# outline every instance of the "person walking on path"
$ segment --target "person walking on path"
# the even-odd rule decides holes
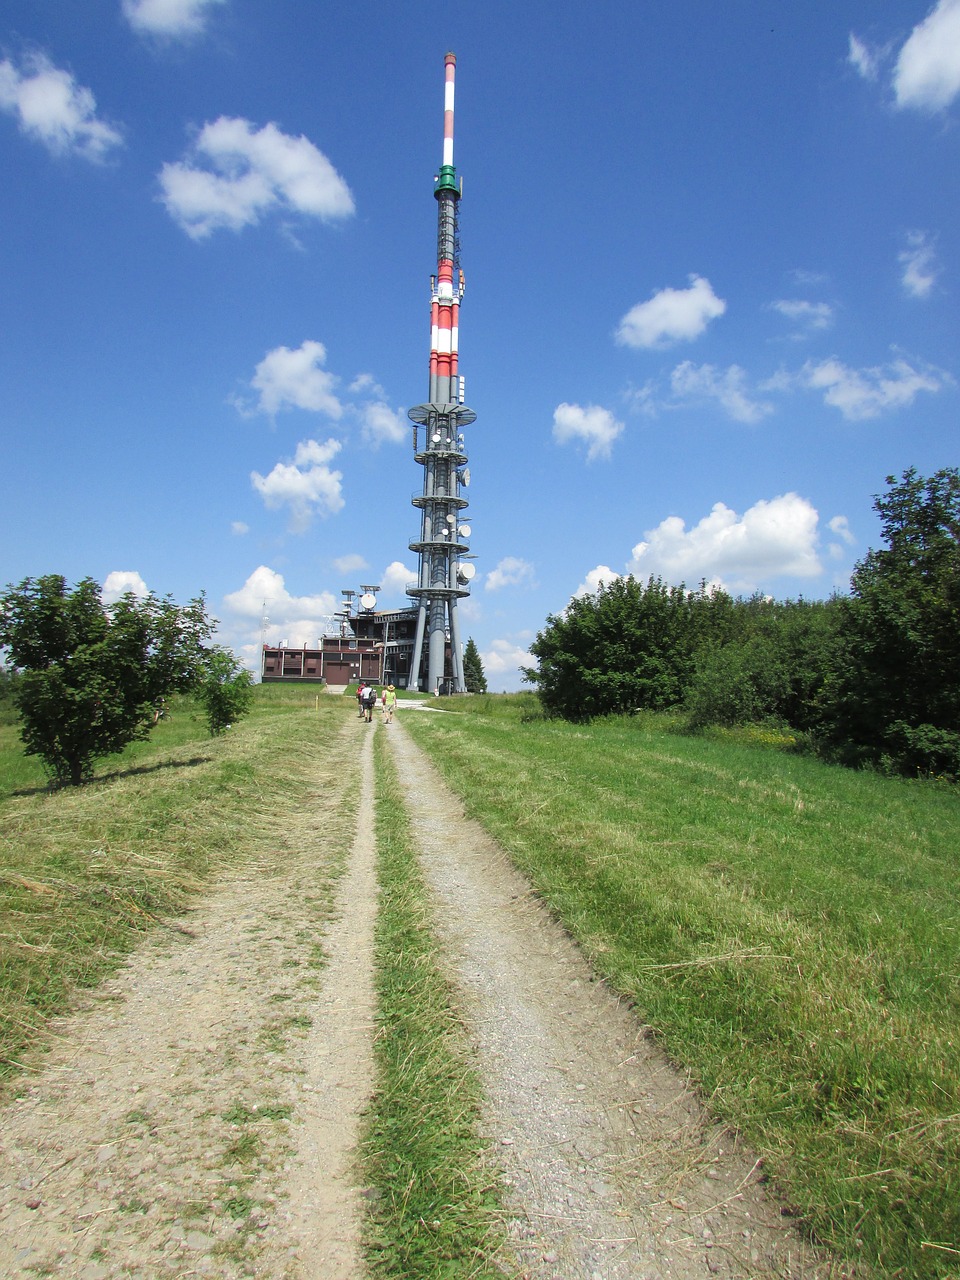
[[[356,696],[358,704],[358,717],[363,720],[365,712],[364,700],[367,687],[366,682],[362,680],[358,683]]]
[[[383,722],[386,724],[392,723],[397,703],[397,696],[394,684],[389,684],[384,691],[383,696]]]
[[[372,720],[374,707],[377,697],[377,692],[375,686],[367,685],[364,691],[363,700],[366,722],[371,724]]]

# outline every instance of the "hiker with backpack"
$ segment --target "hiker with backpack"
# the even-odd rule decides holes
[[[367,723],[371,723],[375,704],[377,699],[377,691],[374,686],[369,685],[364,688],[363,702],[363,706]]]

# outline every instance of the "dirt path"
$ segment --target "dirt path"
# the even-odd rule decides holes
[[[376,899],[372,818],[374,734],[389,734],[436,902],[438,923],[463,1000],[488,1098],[486,1130],[513,1217],[507,1273],[544,1280],[697,1280],[701,1277],[821,1276],[757,1185],[753,1162],[725,1132],[706,1127],[690,1090],[645,1038],[641,1026],[589,972],[570,941],[546,916],[496,846],[470,821],[401,725],[368,727],[349,717],[318,785],[316,808],[287,822],[261,863],[233,874],[176,928],[147,943],[77,1014],[55,1026],[55,1044],[25,1095],[0,1114],[0,1276],[53,1275],[87,1280],[203,1276],[235,1280],[358,1280],[364,1274],[356,1240],[360,1200],[352,1167],[359,1115],[372,1087],[372,938]],[[359,818],[342,877],[342,782],[360,772]]]
[[[488,1099],[485,1129],[503,1172],[515,1251],[524,1275],[562,1280],[696,1280],[709,1276],[746,1277],[826,1275],[759,1187],[755,1163],[729,1132],[707,1125],[692,1090],[645,1035],[642,1025],[590,972],[577,949],[530,894],[529,887],[482,829],[470,820],[400,724],[389,732],[424,866],[436,897],[439,927],[462,991]]]

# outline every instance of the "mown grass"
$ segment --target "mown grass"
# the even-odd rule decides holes
[[[470,1065],[465,1033],[453,1007],[453,996],[431,928],[430,911],[395,773],[383,734],[377,735],[377,845],[381,897],[376,932],[377,1034],[375,1039],[376,1089],[367,1117],[362,1159],[371,1194],[366,1246],[374,1275],[409,1280],[467,1277],[488,1280],[504,1275],[488,1261],[499,1243],[497,1194],[491,1171],[484,1168],[482,1144],[478,1134],[478,1084]]]
[[[148,740],[101,764],[96,778],[84,787],[50,792],[39,778],[33,785],[17,784],[13,795],[0,796],[0,1090],[11,1087],[38,1044],[48,1018],[69,1009],[79,989],[92,987],[122,959],[145,932],[183,910],[219,872],[269,848],[281,857],[286,817],[315,799],[317,766],[342,718],[335,699],[303,700],[298,691],[262,689],[250,718],[224,737],[212,740],[188,703],[179,704]],[[0,771],[5,779],[18,776],[19,743],[0,749]]]
[[[630,997],[673,1058],[695,1072],[712,1111],[739,1127],[761,1152],[784,1197],[815,1237],[888,1278],[960,1276],[960,795],[953,789],[847,771],[766,747],[680,735],[656,720],[615,719],[584,727],[538,718],[530,695],[451,701],[459,715],[410,716],[404,722],[463,798],[466,806],[507,848],[607,980]]]

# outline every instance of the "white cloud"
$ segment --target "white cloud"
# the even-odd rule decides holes
[[[935,249],[929,235],[923,231],[912,231],[907,233],[907,248],[899,254],[899,261],[902,267],[902,284],[908,294],[917,298],[925,298],[929,296],[937,279],[938,274]]]
[[[854,34],[850,32],[849,41],[848,62],[853,66],[861,77],[870,81],[876,80],[879,67],[879,56]]]
[[[343,407],[334,390],[339,380],[332,374],[322,368],[326,360],[326,349],[320,341],[306,340],[296,350],[281,345],[272,350],[258,363],[251,385],[260,397],[252,410],[239,400],[233,402],[242,413],[260,412],[272,417],[285,408],[297,408],[325,414],[336,421],[342,417]]]
[[[231,533],[236,536],[243,536],[249,533],[249,525],[242,521],[233,521],[231,524]]]
[[[924,20],[915,27],[900,52],[895,69],[893,84],[898,106],[934,111],[948,107],[960,91],[960,0],[940,0]]]
[[[356,554],[348,554],[333,560],[333,567],[338,573],[347,574],[362,572],[368,569],[369,565],[367,561],[362,555]]]
[[[664,347],[679,341],[689,341],[702,334],[711,320],[723,315],[726,309],[726,302],[715,295],[709,281],[697,275],[691,275],[689,289],[665,288],[653,295],[648,301],[636,305],[623,317],[616,332],[617,343],[635,348],[649,348]]]
[[[502,638],[492,640],[489,648],[482,650],[480,654],[489,691],[494,692],[515,691],[523,687],[519,669],[536,665],[524,643],[518,643],[515,638]]]
[[[598,458],[609,459],[613,442],[621,435],[625,425],[616,419],[609,411],[599,406],[589,405],[585,407],[575,404],[561,403],[554,412],[553,439],[561,445],[573,440],[578,440],[587,444],[587,460],[592,461]]]
[[[780,299],[773,302],[770,307],[807,332],[828,329],[833,324],[833,309],[829,304],[821,302],[815,303],[803,300]]]
[[[205,125],[196,138],[190,159],[164,165],[159,175],[163,202],[176,222],[194,239],[204,238],[220,226],[235,230],[258,223],[264,213],[275,207],[328,221],[347,217],[355,211],[351,191],[324,154],[304,136],[287,136],[272,122],[258,130],[246,119],[222,117]]]
[[[103,584],[102,593],[102,599],[104,604],[112,604],[121,598],[125,593],[132,593],[139,598],[145,598],[149,593],[149,589],[139,573],[135,571],[112,571],[107,576]]]
[[[133,29],[144,34],[174,37],[184,37],[194,35],[203,29],[207,10],[216,4],[222,4],[226,0],[123,0],[122,11]]]
[[[828,528],[848,546],[852,546],[856,540],[854,535],[850,529],[847,517],[843,516],[834,516],[828,522]]]
[[[386,403],[378,401],[360,407],[359,411],[363,440],[376,449],[382,443],[398,444],[407,439],[407,424],[400,412],[390,409]]]
[[[335,633],[334,615],[339,607],[339,598],[326,591],[315,595],[293,596],[287,591],[283,575],[261,564],[246,580],[240,589],[223,597],[224,610],[231,616],[222,630],[227,642],[231,641],[253,670],[259,670],[260,662],[259,649],[261,634],[264,642],[275,645],[284,640],[290,647],[315,646],[320,635]]]
[[[688,530],[683,519],[672,515],[644,534],[644,540],[634,547],[626,569],[643,580],[653,573],[674,584],[696,585],[703,580],[722,583],[731,591],[754,591],[762,581],[777,576],[815,577],[823,570],[817,553],[818,535],[818,512],[809,502],[792,492],[771,499],[758,501],[741,516],[721,502],[716,503],[709,514]]]
[[[770,403],[752,398],[747,389],[745,371],[735,364],[722,371],[711,365],[696,366],[689,360],[674,368],[671,378],[672,391],[677,398],[716,399],[731,418],[746,423],[755,423],[774,411]]]
[[[26,55],[19,69],[8,58],[0,62],[0,108],[17,118],[21,132],[41,142],[54,154],[75,153],[98,163],[123,142],[120,130],[97,118],[95,98],[91,90],[78,84],[69,72],[55,67],[43,52]]]
[[[416,582],[418,570],[409,568],[399,561],[393,561],[385,569],[380,577],[380,583],[383,594],[392,597],[405,595],[407,585]]]
[[[303,533],[308,529],[315,514],[323,516],[338,513],[344,506],[341,482],[343,473],[329,469],[328,464],[341,449],[340,441],[329,439],[323,444],[311,439],[299,443],[292,463],[278,462],[268,476],[264,477],[257,472],[250,473],[253,486],[261,495],[269,509],[279,509],[288,505],[291,514],[289,528],[292,533]]]
[[[527,561],[518,557],[508,556],[500,560],[495,568],[487,576],[484,588],[488,591],[495,591],[510,586],[535,585],[534,566]]]
[[[951,375],[932,366],[916,368],[903,358],[897,358],[888,365],[857,370],[849,368],[834,357],[817,363],[808,361],[796,375],[779,375],[767,385],[785,390],[794,385],[824,392],[824,402],[837,408],[848,421],[858,421],[876,417],[884,412],[909,406],[921,391],[935,393],[954,383]]]
[[[585,580],[581,583],[573,594],[573,598],[578,598],[587,595],[595,595],[602,584],[608,586],[623,576],[604,565],[599,565],[587,573]]]

